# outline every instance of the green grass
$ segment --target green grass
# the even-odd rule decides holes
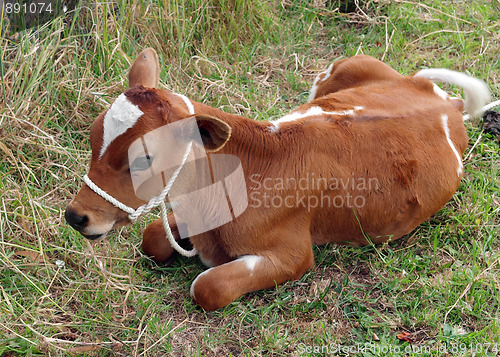
[[[94,119],[125,87],[126,72],[139,50],[151,46],[159,52],[162,67],[161,86],[224,110],[262,120],[276,119],[305,101],[315,75],[338,57],[365,53],[383,60],[401,73],[411,74],[424,67],[443,67],[466,72],[487,81],[497,99],[500,89],[500,16],[495,2],[402,1],[398,2],[362,1],[362,7],[349,13],[338,12],[347,2],[310,0],[273,2],[240,0],[200,1],[118,1],[115,6],[108,2],[88,3],[75,14],[17,34],[9,32],[4,21],[0,41],[0,291],[0,356],[70,355],[115,356],[275,356],[326,355],[325,348],[362,346],[352,356],[469,356],[471,346],[482,356],[496,355],[492,348],[500,348],[499,148],[496,139],[482,132],[479,123],[466,123],[471,142],[465,156],[465,174],[457,194],[439,213],[402,239],[388,245],[359,248],[324,246],[314,248],[317,265],[300,280],[247,295],[219,311],[204,314],[189,298],[189,285],[204,268],[197,259],[176,258],[170,266],[155,266],[140,251],[141,234],[148,220],[119,231],[98,242],[88,242],[64,223],[63,214],[67,202],[78,190],[89,159],[89,128]],[[405,331],[416,342],[412,345],[396,337]],[[456,87],[446,89],[460,95]]]

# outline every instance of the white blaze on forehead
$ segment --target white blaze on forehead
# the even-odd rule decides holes
[[[134,126],[137,121],[144,113],[140,110],[138,106],[131,103],[123,92],[113,103],[105,116],[103,124],[103,140],[101,150],[99,157],[102,157],[109,145],[119,136],[125,132],[125,131]]]

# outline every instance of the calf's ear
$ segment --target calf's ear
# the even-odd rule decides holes
[[[131,67],[128,75],[129,85],[130,88],[136,85],[141,85],[145,87],[154,88],[158,87],[159,81],[159,76],[160,70],[158,56],[156,52],[153,48],[147,48],[140,53],[137,58],[134,62]]]
[[[217,118],[211,116],[203,115],[197,115],[195,118],[199,129],[202,141],[207,152],[214,152],[218,151],[223,148],[230,138],[232,130],[230,126],[225,122]]]

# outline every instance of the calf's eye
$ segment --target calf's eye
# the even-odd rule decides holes
[[[130,166],[130,170],[131,172],[138,171],[143,171],[151,167],[153,161],[153,157],[152,157],[148,155],[136,158]]]

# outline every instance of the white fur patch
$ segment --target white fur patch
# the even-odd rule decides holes
[[[116,221],[109,221],[98,225],[93,225],[85,227],[85,228],[82,233],[86,235],[102,235],[103,238],[112,228],[115,222]]]
[[[314,81],[313,85],[311,88],[308,100],[308,102],[310,102],[315,99],[317,90],[318,88],[318,83],[320,79],[320,78],[318,75]]]
[[[308,100],[308,102],[310,102],[315,99],[316,93],[318,88],[318,84],[320,81],[323,82],[327,80],[331,75],[332,70],[334,63],[332,63],[325,72],[322,72],[316,76],[316,77],[311,88],[310,93]],[[324,75],[322,79],[321,75]]]
[[[190,290],[190,296],[196,300],[196,298],[194,292],[194,287],[200,277],[206,274],[212,269],[214,269],[215,268],[211,268],[199,274],[195,279],[191,285]]]
[[[335,115],[344,116],[353,115],[357,111],[364,109],[365,108],[361,106],[357,106],[352,109],[337,111],[330,112],[324,111],[321,107],[315,106],[310,108],[304,112],[293,112],[279,119],[269,122],[273,125],[270,128],[271,132],[276,132],[279,128],[281,123],[286,122],[294,121],[300,119],[313,116],[328,115]]]
[[[250,276],[252,276],[256,266],[263,258],[264,257],[253,255],[246,255],[238,258],[236,261],[243,261],[250,272]],[[199,278],[200,278],[204,275],[205,275],[210,271],[216,268],[210,268],[205,271],[199,274],[195,279],[191,285],[190,290],[190,296],[196,300],[195,294],[194,292],[195,286]],[[232,264],[231,262],[229,263],[225,263],[228,264]]]
[[[325,81],[331,76],[334,63],[331,63],[326,72],[325,73],[324,71],[325,75],[322,79],[321,81],[323,82]]]
[[[262,260],[262,258],[261,256],[251,255],[246,255],[238,258],[237,260],[245,262],[246,266],[251,273],[251,277],[252,276],[256,266],[258,263],[258,262]]]
[[[436,94],[443,99],[446,100],[449,98],[449,95],[444,91],[437,85],[434,82],[433,85],[434,93]]]
[[[210,260],[206,259],[204,259],[200,254],[199,257],[201,261],[203,264],[204,265],[209,268],[212,268],[214,265]]]
[[[137,121],[144,113],[140,110],[138,106],[131,103],[123,92],[114,102],[109,109],[105,116],[103,124],[103,141],[99,157],[102,157],[108,146],[119,136],[125,132],[125,131],[134,126]]]
[[[441,69],[424,69],[416,73],[414,76],[427,78],[432,81],[444,82],[453,84],[462,87],[465,93],[465,111],[469,113],[472,116],[480,116],[486,103],[490,100],[490,91],[487,85],[482,81],[466,74],[445,69]]]
[[[195,114],[195,110],[193,105],[191,101],[184,95],[176,93],[172,93],[180,97],[184,102],[185,103],[188,110],[189,114],[193,115]]]
[[[456,157],[458,162],[457,174],[459,177],[463,170],[463,164],[460,156],[451,140],[449,130],[448,121],[448,117],[446,114],[442,114],[441,117],[442,125],[445,132],[446,138],[447,140],[449,145],[454,153]]]

